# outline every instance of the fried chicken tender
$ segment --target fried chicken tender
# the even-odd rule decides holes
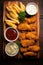
[[[22,23],[18,25],[18,30],[36,30],[36,26],[37,25],[33,24]]]
[[[28,51],[28,48],[25,48],[21,47],[20,50],[22,53],[23,53]]]
[[[19,40],[22,40],[26,38],[26,33],[25,32],[23,33],[19,33]]]
[[[36,29],[36,24],[32,24],[30,25],[31,29],[32,30],[36,30],[37,28]]]
[[[35,51],[36,52],[40,50],[40,47],[37,45],[33,45],[35,46],[30,46],[29,45],[28,50]]]
[[[23,40],[27,38],[30,39],[35,39],[33,38],[37,39],[36,33],[36,31],[32,32],[20,32],[19,35],[19,40]],[[36,37],[36,38],[34,37],[35,35]]]
[[[21,40],[21,45],[24,47],[26,47],[34,44],[36,42],[33,40],[28,40],[24,39],[26,40]]]
[[[36,16],[34,16],[30,18],[25,18],[25,22],[29,23],[33,23],[36,22]]]
[[[28,32],[26,35],[27,38],[30,39],[38,40],[38,35],[37,37],[36,32]]]
[[[26,52],[22,54],[25,56],[36,56],[37,54],[33,52]]]
[[[35,35],[38,33],[35,31],[31,31],[33,32],[29,32]]]
[[[30,29],[30,26],[26,23],[22,23],[18,25],[18,29],[21,30],[26,30]]]

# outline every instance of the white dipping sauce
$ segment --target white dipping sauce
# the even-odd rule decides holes
[[[26,12],[30,15],[35,15],[38,11],[38,5],[37,7],[36,3],[28,3],[26,7]]]
[[[10,56],[14,56],[17,55],[17,54],[19,50],[18,45],[15,43],[8,43],[5,48],[5,50],[6,54]]]

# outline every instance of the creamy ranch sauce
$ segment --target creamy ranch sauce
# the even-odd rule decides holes
[[[6,50],[8,54],[16,54],[18,51],[18,49],[16,45],[12,44],[11,44],[9,45],[8,45]]]
[[[33,14],[37,13],[37,7],[35,5],[31,4],[32,5],[27,5],[27,7],[26,8],[28,13],[32,15],[35,15]]]

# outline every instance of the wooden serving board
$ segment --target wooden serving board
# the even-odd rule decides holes
[[[36,15],[37,19],[36,23],[37,27],[37,35],[39,39],[40,27],[40,13],[38,9],[38,13]],[[5,10],[6,4],[10,1],[6,2],[8,1],[4,2],[3,15],[3,34],[6,28],[6,23],[4,22],[6,11]],[[12,58],[8,56],[5,54],[5,47],[7,43],[7,42],[4,38],[3,41],[3,57],[6,58]],[[20,54],[20,52],[16,57],[12,57],[15,58],[23,58]],[[28,0],[26,1],[21,1],[26,5],[29,1]],[[39,51],[36,58],[39,58],[40,57],[40,53]],[[37,45],[39,45],[39,41],[38,39]],[[39,3],[37,3],[38,5],[39,7]],[[13,3],[15,2],[14,0]],[[12,2],[12,1],[11,0],[11,2]]]

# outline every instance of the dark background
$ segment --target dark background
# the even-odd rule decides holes
[[[40,61],[42,62],[43,60],[43,0],[29,0],[31,3],[31,1],[35,2],[33,1],[39,2],[40,7],[39,5],[40,9],[40,48],[41,46],[40,55],[41,53],[40,59],[42,60],[40,60],[39,59],[32,61],[34,60],[27,60],[29,59],[25,60],[27,59],[21,60],[13,60],[13,62],[11,61],[7,62],[6,60],[6,62],[3,60],[2,60],[3,56],[3,51],[2,53],[3,47],[3,19],[2,21],[3,17],[3,5],[4,1],[8,1],[6,0],[0,0],[0,59],[3,61],[2,65],[4,62],[5,62],[5,65],[7,64],[14,65],[26,65],[30,64],[34,65],[32,64],[36,65],[34,64],[39,65],[40,63]],[[26,0],[20,0],[23,1],[28,1]],[[41,65],[42,65],[43,64],[41,64]]]

